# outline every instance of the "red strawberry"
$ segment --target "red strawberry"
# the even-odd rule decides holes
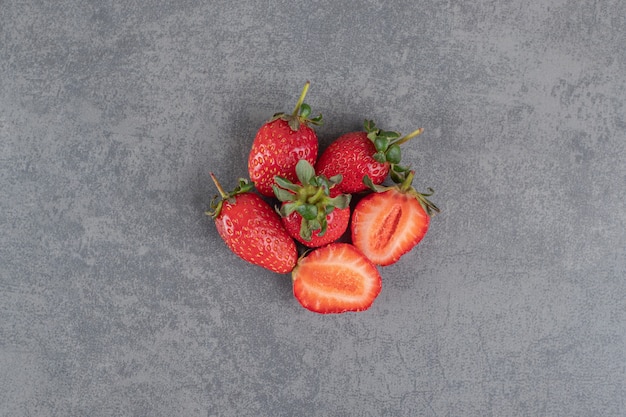
[[[340,238],[347,228],[350,218],[350,210],[349,205],[351,197],[349,194],[341,194],[335,186],[341,179],[341,175],[330,179],[322,176],[316,176],[313,166],[307,160],[300,160],[296,166],[296,172],[299,183],[295,184],[285,178],[276,176],[273,188],[275,196],[282,202],[280,213],[287,232],[294,238],[306,246],[311,247],[318,247],[335,241]]]
[[[259,193],[265,196],[273,196],[272,186],[277,175],[293,181],[296,179],[295,166],[300,159],[304,159],[314,164],[317,158],[318,150],[318,140],[315,132],[308,124],[317,125],[321,124],[322,115],[310,119],[311,107],[303,102],[310,84],[307,80],[300,97],[292,114],[277,113],[266,123],[260,128],[255,137],[248,159],[248,169],[250,178],[255,185]]]
[[[349,311],[363,311],[368,309],[381,291],[382,283],[381,277],[376,267],[354,246],[346,243],[332,243],[313,251],[307,256],[299,260],[292,273],[294,295],[303,307],[318,313],[341,313]]]
[[[422,240],[429,227],[431,213],[440,210],[425,197],[433,194],[422,194],[417,192],[411,185],[414,172],[409,172],[404,178],[400,185],[389,187],[376,186],[366,179],[366,181],[376,192],[367,195],[358,202],[352,215],[351,231],[352,243],[364,253],[374,264],[383,266],[395,263],[401,256],[409,251]]]
[[[366,120],[364,124],[365,131],[346,133],[334,141],[322,154],[316,164],[316,172],[329,178],[336,175],[340,174],[344,177],[338,188],[345,193],[355,193],[366,190],[367,186],[363,182],[363,178],[367,175],[373,183],[379,185],[383,183],[389,173],[395,176],[393,168],[401,161],[401,150],[399,145],[422,133],[423,129],[419,129],[402,138],[398,132],[390,131],[384,131],[376,127],[373,121]]]
[[[251,192],[254,185],[240,178],[238,187],[231,193],[224,192],[214,175],[210,174],[220,193],[221,197],[219,201],[214,200],[211,205],[213,210],[206,213],[213,217],[218,232],[231,251],[246,261],[278,273],[287,273],[291,272],[297,261],[298,256],[295,242],[286,231],[279,217],[272,207],[259,196]]]
[[[350,207],[342,209],[335,209],[326,216],[326,221],[328,225],[327,231],[321,235],[319,230],[313,231],[310,240],[307,241],[301,234],[301,225],[303,218],[299,213],[295,212],[288,216],[283,218],[283,223],[288,233],[294,238],[304,245],[311,248],[319,247],[337,241],[347,229],[350,218]]]

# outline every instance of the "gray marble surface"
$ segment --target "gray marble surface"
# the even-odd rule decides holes
[[[626,4],[622,1],[315,1],[303,2],[149,1],[64,1],[4,0],[0,6],[0,416],[625,416],[626,408]],[[291,111],[304,81],[312,81],[307,102],[326,119],[318,132],[322,148],[371,117],[382,127],[407,133],[422,126],[426,133],[405,147],[404,160],[416,168],[418,188],[435,187],[434,201],[442,208],[424,241],[397,264],[383,269],[383,293],[365,313],[323,316],[302,309],[292,295],[290,278],[245,263],[231,254],[204,213],[215,191],[207,172],[214,171],[225,183],[245,175],[248,150],[257,128],[276,111]]]

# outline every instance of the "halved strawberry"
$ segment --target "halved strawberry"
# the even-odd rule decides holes
[[[352,195],[340,193],[336,186],[341,180],[341,175],[328,179],[323,176],[316,176],[313,166],[307,160],[300,160],[296,166],[296,172],[299,183],[295,184],[285,178],[275,176],[274,195],[283,203],[279,211],[286,229],[290,235],[304,245],[310,247],[318,247],[335,241],[341,237],[348,227],[350,216],[349,204]]]
[[[364,131],[351,132],[342,135],[329,145],[320,156],[315,166],[316,172],[329,178],[333,176],[341,174],[344,178],[338,186],[343,193],[355,193],[366,190],[367,186],[363,182],[364,177],[368,176],[374,184],[381,185],[388,175],[394,176],[396,171],[404,169],[398,165],[401,159],[401,150],[400,145],[423,132],[422,128],[402,137],[398,132],[380,130],[372,120],[365,120],[364,125]]]
[[[239,185],[230,193],[225,192],[212,172],[211,176],[219,191],[221,199],[216,196],[211,204],[212,211],[206,211],[214,220],[218,232],[231,251],[246,261],[278,273],[290,273],[295,266],[298,257],[296,245],[285,229],[278,215],[269,204],[256,194],[251,192],[253,185],[244,179],[239,179]]]
[[[390,187],[375,186],[367,177],[366,181],[376,192],[367,195],[358,202],[353,212],[352,217],[351,229],[352,243],[364,253],[374,264],[383,266],[393,264],[403,255],[409,251],[422,240],[429,227],[431,213],[440,211],[437,207],[426,198],[432,194],[421,194],[412,187],[413,171],[404,176],[401,184]]]
[[[299,160],[304,159],[314,165],[318,154],[318,140],[315,130],[308,125],[321,125],[322,115],[312,118],[310,106],[303,102],[310,84],[307,80],[292,114],[277,113],[259,129],[254,139],[248,158],[248,170],[250,178],[259,193],[268,197],[273,197],[272,186],[277,175],[293,181],[296,179],[295,166]]]
[[[302,306],[314,312],[325,314],[330,313],[341,313],[351,311],[363,311],[368,309],[381,291],[382,285],[381,277],[375,265],[370,261],[353,245],[346,243],[333,243],[317,249],[300,259],[292,272],[294,295]]]

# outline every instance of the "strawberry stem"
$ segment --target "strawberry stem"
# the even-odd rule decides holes
[[[423,128],[419,128],[411,133],[406,135],[395,142],[394,143],[399,145],[406,142],[411,139],[421,134],[424,130]]]
[[[304,86],[303,88],[300,96],[294,110],[292,114],[292,116],[297,117],[299,113],[301,107],[304,101],[306,95],[308,91],[310,85],[310,81],[307,81]]]
[[[218,181],[216,177],[213,172],[210,172],[210,176],[217,188],[222,198],[224,199],[228,198],[228,195],[224,190]]]
[[[323,187],[319,187],[319,188],[314,195],[309,197],[306,201],[310,204],[315,204],[319,202],[325,195],[325,191]]]

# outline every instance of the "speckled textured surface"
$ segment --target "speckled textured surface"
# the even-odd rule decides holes
[[[349,2],[99,1],[7,1],[0,11],[0,416],[625,416],[626,407],[626,4],[622,1],[443,1]],[[396,264],[383,269],[383,291],[369,312],[321,317],[302,309],[292,297],[290,279],[244,263],[229,252],[204,212],[215,192],[207,173],[213,170],[224,182],[246,175],[247,150],[258,127],[276,111],[290,111],[305,80],[312,82],[307,101],[327,121],[318,131],[322,148],[341,133],[359,128],[364,118],[374,118],[381,127],[407,132],[423,126],[426,133],[405,147],[404,160],[416,168],[418,188],[435,187],[434,201],[443,209],[422,244]]]

